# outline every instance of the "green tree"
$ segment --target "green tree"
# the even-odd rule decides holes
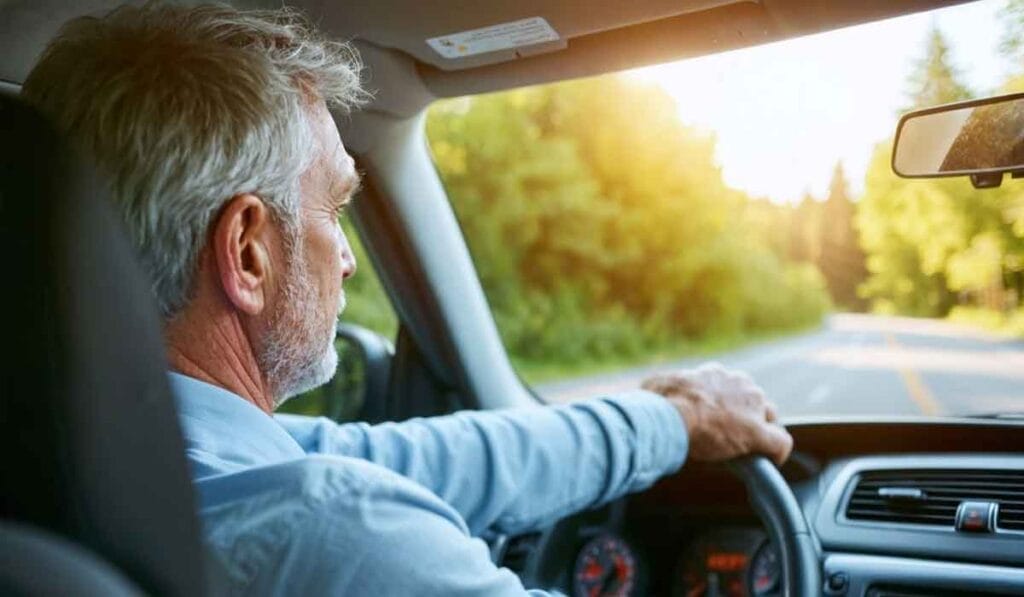
[[[852,310],[862,310],[866,304],[856,291],[866,278],[865,255],[861,248],[854,225],[855,205],[849,195],[848,183],[841,162],[837,162],[834,169],[828,196],[821,207],[818,265],[826,281],[833,301],[837,304]]]
[[[821,253],[821,204],[809,191],[804,193],[802,198],[795,208],[791,223],[790,233],[791,239],[791,256],[793,260],[816,264],[819,260]]]
[[[876,148],[866,174],[864,195],[857,205],[856,227],[859,231],[861,244],[867,255],[868,280],[859,288],[861,296],[872,300],[876,310],[922,316],[941,316],[946,314],[955,302],[955,295],[948,287],[945,277],[946,262],[952,253],[962,247],[964,235],[963,223],[951,203],[956,199],[935,181],[906,180],[895,177],[890,168],[891,143],[883,143]]]
[[[1024,0],[1007,0],[1000,12],[1001,21],[1004,25],[1000,40],[1000,51],[1006,57],[1020,64],[1024,64]]]
[[[917,61],[909,78],[909,97],[911,102],[910,109],[920,108],[970,99],[972,94],[966,85],[961,82],[961,75],[951,62],[949,45],[941,31],[934,25],[928,35],[924,56]]]
[[[889,163],[892,142],[879,144],[876,148],[865,177],[865,195],[858,203],[856,221],[862,246],[867,255],[868,278],[860,287],[860,295],[873,301],[874,307],[879,310],[926,316],[944,316],[958,300],[958,293],[949,285],[948,274],[949,259],[969,246],[972,232],[970,216],[976,206],[971,203],[969,183],[962,180],[909,180],[897,178],[891,171]],[[910,107],[917,108],[963,100],[971,97],[971,91],[959,80],[959,74],[950,62],[949,47],[941,31],[933,27],[928,36],[922,58],[917,61],[908,79]]]

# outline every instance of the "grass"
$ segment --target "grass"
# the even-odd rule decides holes
[[[810,326],[753,333],[725,335],[716,335],[694,340],[684,340],[675,345],[648,353],[615,359],[572,361],[574,362],[532,361],[511,357],[513,365],[527,384],[532,385],[619,371],[636,367],[657,365],[686,358],[714,355],[801,334],[817,328],[821,324],[815,324]]]

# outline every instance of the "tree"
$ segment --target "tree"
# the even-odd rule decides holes
[[[970,91],[960,80],[961,75],[951,62],[948,43],[940,30],[934,25],[929,32],[924,56],[917,61],[909,78],[909,95],[911,102],[909,110],[970,99],[972,95]]]
[[[1019,63],[1024,63],[1024,0],[1008,0],[999,13],[1004,26],[1001,37],[1000,50],[1004,56]]]
[[[860,286],[860,296],[872,300],[875,310],[921,316],[945,316],[955,301],[955,295],[949,289],[945,279],[946,262],[952,252],[960,248],[964,234],[957,213],[951,209],[952,197],[935,181],[901,180],[892,173],[889,162],[892,146],[891,142],[879,144],[876,148],[866,174],[864,195],[857,205],[856,226],[860,236],[860,243],[867,255],[868,279]]]
[[[799,262],[818,263],[821,252],[821,204],[809,192],[805,192],[801,200],[794,209],[790,232],[791,240],[791,259]]]
[[[818,265],[827,283],[832,298],[835,303],[851,310],[861,310],[866,306],[856,290],[866,277],[865,255],[860,246],[854,226],[855,205],[849,196],[848,184],[841,162],[837,163],[834,169],[828,196],[821,209]]]
[[[864,196],[857,206],[856,224],[867,259],[868,278],[860,287],[860,295],[873,300],[876,309],[925,316],[944,316],[961,297],[958,289],[949,284],[949,265],[952,258],[969,247],[976,228],[973,218],[978,207],[976,195],[965,180],[909,180],[897,178],[888,166],[893,144],[883,143],[876,147],[866,175]],[[910,107],[917,108],[969,99],[972,94],[950,62],[949,47],[941,31],[933,27],[928,36],[923,56],[915,65],[908,79]]]

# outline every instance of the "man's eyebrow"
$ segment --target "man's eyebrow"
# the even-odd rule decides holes
[[[362,188],[362,175],[357,170],[344,190],[341,206],[345,206],[351,202],[355,195],[357,195]]]
[[[357,170],[353,175],[347,179],[347,182],[337,186],[332,194],[337,207],[344,207],[350,203],[355,195],[362,189],[362,176]]]

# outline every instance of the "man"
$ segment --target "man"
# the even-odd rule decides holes
[[[166,347],[208,543],[223,561],[235,592],[286,594],[516,595],[525,591],[516,576],[493,565],[481,535],[524,532],[645,487],[680,468],[684,459],[721,460],[759,451],[781,463],[789,453],[792,439],[774,423],[776,412],[749,378],[713,367],[648,380],[645,391],[558,407],[473,413],[375,426],[271,414],[284,399],[327,381],[334,374],[333,326],[344,304],[343,282],[357,268],[337,219],[360,182],[327,107],[345,111],[367,99],[359,84],[359,62],[349,47],[322,39],[292,11],[245,12],[223,7],[180,8],[149,5],[69,23],[48,48],[24,85],[24,95],[51,117],[112,178],[117,205],[148,272],[165,321]]]

